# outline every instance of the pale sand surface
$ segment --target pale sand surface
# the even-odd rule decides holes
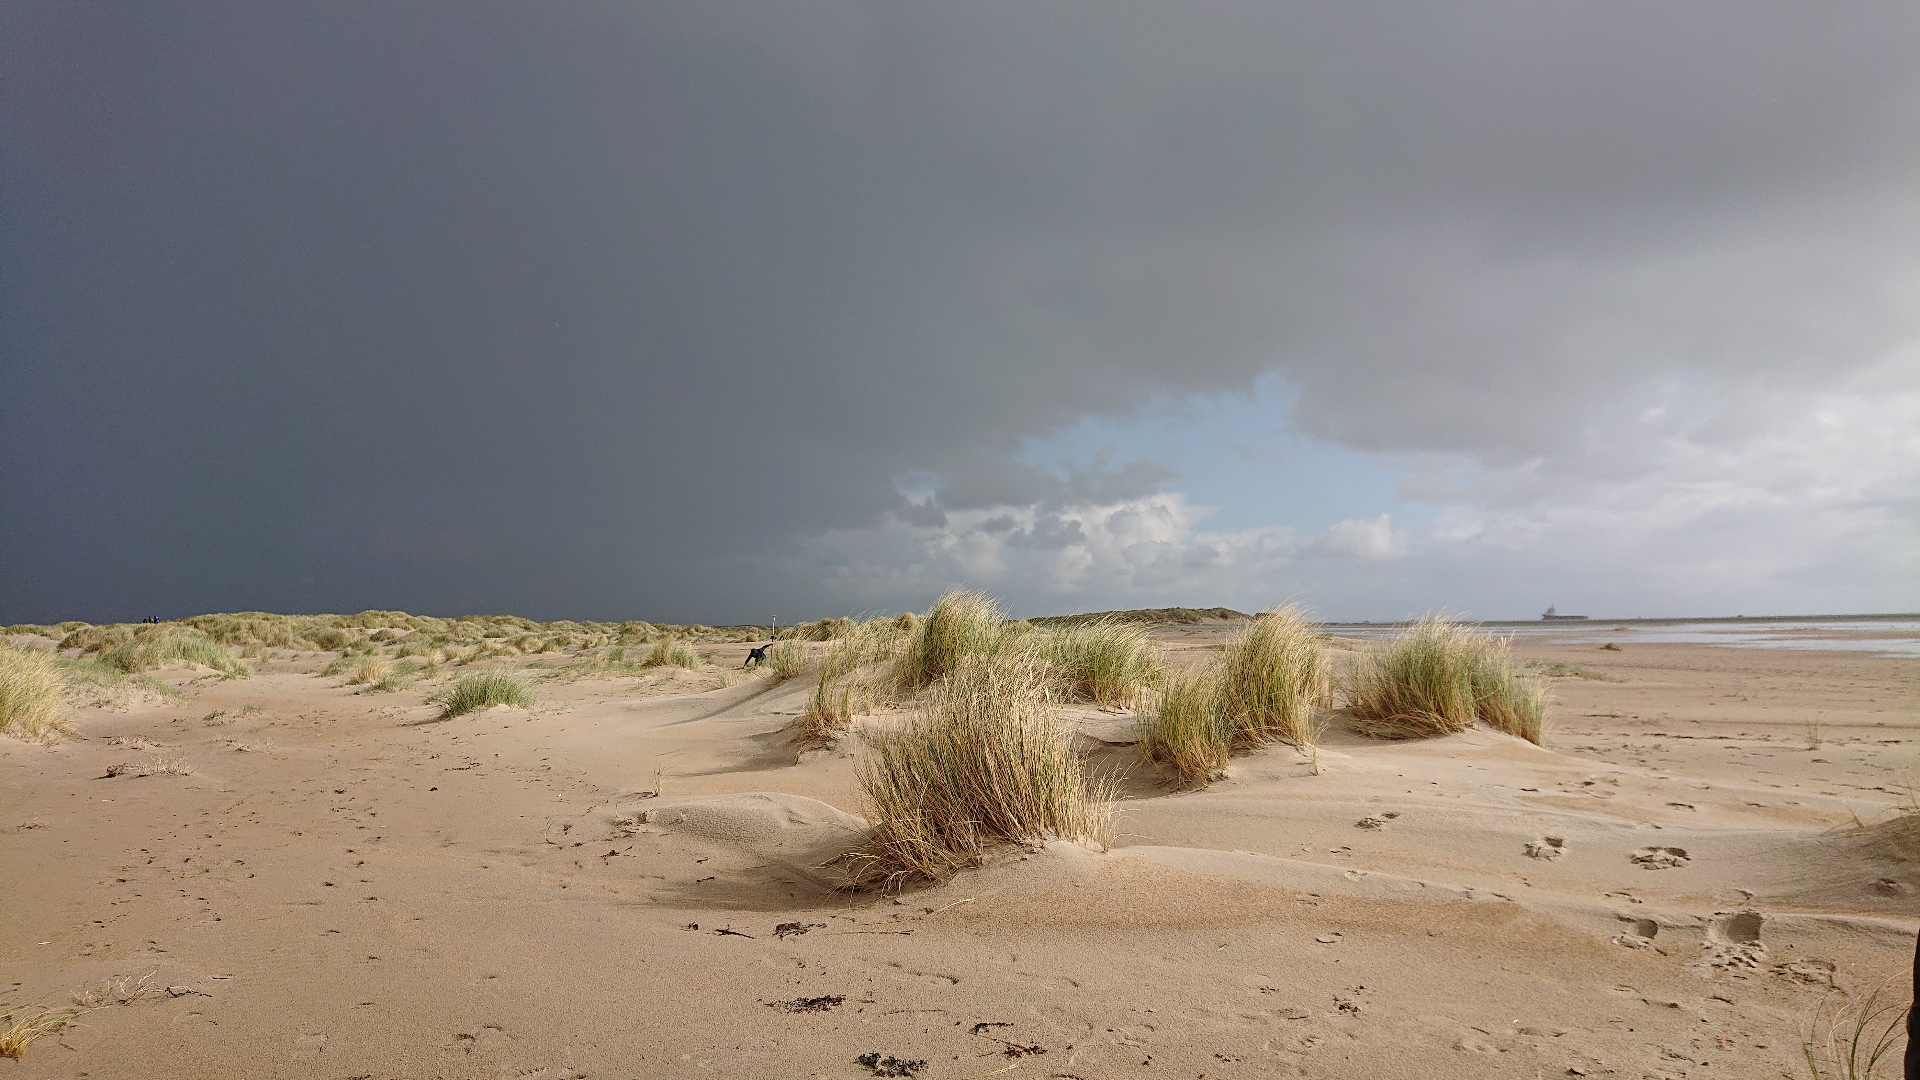
[[[855,739],[797,758],[782,730],[804,707],[810,681],[612,680],[541,682],[535,711],[501,708],[435,724],[420,691],[364,696],[314,673],[326,658],[270,661],[249,681],[193,683],[193,701],[82,710],[79,737],[51,749],[0,740],[0,989],[12,1003],[66,1004],[76,990],[128,975],[176,990],[90,1013],[0,1072],[27,1077],[867,1077],[866,1052],[924,1061],[927,1080],[978,1077],[1801,1077],[1800,1033],[1829,983],[1859,991],[1906,970],[1920,906],[1920,863],[1851,825],[1888,819],[1918,764],[1920,661],[1874,654],[1629,644],[1621,650],[1520,644],[1522,656],[1604,677],[1559,676],[1546,749],[1486,731],[1398,745],[1329,730],[1316,774],[1288,747],[1236,759],[1230,778],[1202,792],[1168,791],[1137,758],[1127,716],[1072,708],[1097,767],[1128,770],[1111,852],[1057,844],[894,898],[836,893],[820,865],[856,835]],[[109,764],[183,757],[193,775],[102,778]],[[1219,640],[1220,626],[1156,633],[1189,659]],[[837,1007],[796,1013],[768,1003],[841,995]]]

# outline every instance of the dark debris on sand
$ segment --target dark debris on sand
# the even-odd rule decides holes
[[[767,1002],[768,1006],[779,1008],[789,1013],[824,1012],[840,1005],[845,1001],[844,995],[824,995],[815,997]]]
[[[927,1067],[927,1061],[923,1059],[903,1059],[890,1055],[883,1055],[878,1052],[869,1052],[856,1057],[855,1062],[868,1068],[875,1077],[911,1078]]]
[[[1045,1048],[1037,1044],[1022,1044],[1003,1039],[989,1032],[995,1028],[1012,1028],[1013,1024],[1005,1022],[981,1022],[972,1026],[971,1034],[1000,1044],[1004,1055],[1010,1058],[1018,1058],[1031,1055],[1040,1055],[1048,1052]]]

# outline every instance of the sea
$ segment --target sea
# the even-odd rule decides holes
[[[1856,616],[1844,615],[1742,617],[1687,619],[1594,619],[1575,621],[1483,622],[1471,624],[1495,633],[1513,635],[1515,640],[1542,644],[1685,643],[1744,648],[1854,651],[1883,655],[1920,657],[1920,614]],[[1345,637],[1380,639],[1397,635],[1406,624],[1363,623],[1337,624],[1322,624],[1326,632]]]

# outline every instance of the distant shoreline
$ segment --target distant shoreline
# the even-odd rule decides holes
[[[1617,618],[1591,617],[1576,621],[1579,627],[1592,627],[1598,625],[1689,625],[1706,623],[1735,625],[1789,622],[1883,622],[1920,621],[1920,613],[1879,613],[1875,614],[1796,614],[1792,615],[1665,617],[1656,618],[1640,617]],[[1524,620],[1458,620],[1467,625],[1494,627],[1515,627],[1538,626],[1569,627],[1575,620],[1544,620],[1537,618]],[[1396,620],[1392,621],[1373,621],[1321,622],[1316,625],[1324,627],[1374,627],[1407,625],[1418,620]]]

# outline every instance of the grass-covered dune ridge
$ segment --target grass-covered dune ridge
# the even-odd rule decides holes
[[[1119,610],[1056,616],[1041,616],[1028,619],[1033,625],[1049,629],[1091,623],[1109,622],[1132,623],[1144,625],[1192,625],[1211,620],[1244,620],[1252,617],[1247,614],[1231,608],[1221,607],[1203,608],[1171,607],[1163,608]]]
[[[297,651],[361,651],[408,642],[458,647],[507,646],[522,654],[613,645],[644,645],[669,638],[700,642],[737,642],[764,638],[772,628],[761,626],[714,627],[702,624],[679,625],[641,621],[605,622],[563,620],[540,622],[513,615],[424,616],[398,611],[369,610],[354,614],[284,614],[249,612],[198,615],[157,624],[123,623],[97,625],[76,621],[47,624],[17,624],[4,629],[7,635],[35,634],[55,640],[60,648],[97,653],[151,633],[188,631],[222,646]]]
[[[179,629],[167,626],[155,626],[99,650],[99,660],[129,675],[160,668],[173,661],[210,667],[228,677],[246,677],[251,671],[229,648],[196,631]]]

